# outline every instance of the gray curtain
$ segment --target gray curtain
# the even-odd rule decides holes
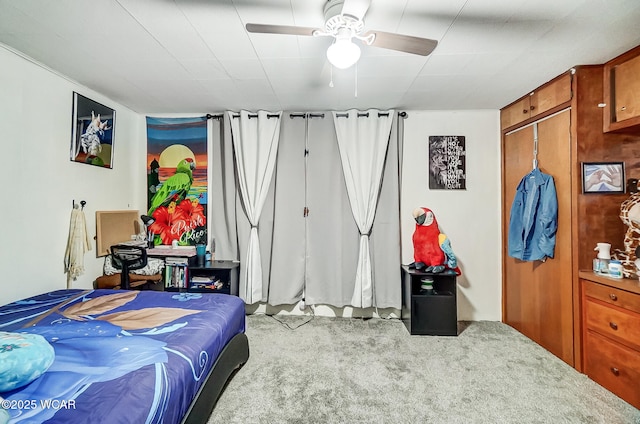
[[[272,227],[274,235],[271,246],[271,257],[268,294],[268,303],[272,305],[295,304],[304,296],[304,290],[306,270],[306,227],[307,221],[304,216],[306,185],[305,175],[306,159],[305,150],[308,119],[298,118],[290,119],[285,112],[281,126],[281,134],[273,190]]]
[[[306,243],[307,249],[306,304],[325,304],[341,307],[350,304],[355,284],[356,269],[359,249],[359,232],[351,211],[344,178],[333,120],[330,113],[326,113],[324,119],[313,119],[309,121],[309,149],[307,173],[307,203],[309,208]]]
[[[381,111],[371,109],[363,113],[353,110],[343,113],[333,112],[341,160],[352,212],[360,233],[358,263],[351,305],[358,307],[368,307],[375,306],[373,273],[370,249],[370,235],[376,214],[390,134],[394,111]]]
[[[243,209],[251,225],[246,251],[240,258],[244,261],[240,271],[239,294],[244,301],[251,304],[266,300],[265,285],[269,286],[263,279],[263,262],[258,229],[261,214],[270,190],[271,183],[273,179],[280,135],[280,125],[282,112],[272,113],[262,110],[254,113],[242,109],[239,114],[227,113],[230,119],[238,185],[242,201]]]
[[[324,117],[289,118],[289,113],[283,113],[275,172],[260,218],[259,231],[263,278],[263,299],[270,305],[294,304],[304,297],[307,304],[324,304],[340,307],[350,305],[354,291],[360,234],[351,211],[341,164],[335,130],[330,113],[326,112]],[[400,262],[399,184],[402,130],[394,116],[376,215],[371,232],[370,247],[375,284],[374,303],[378,307],[401,308]],[[233,157],[229,131],[225,129],[220,140],[213,140],[212,179],[210,183],[211,225],[217,242],[216,257],[220,259],[242,259],[246,254],[246,241],[251,227],[242,209],[233,174]],[[228,234],[229,242],[220,242],[218,234]],[[308,217],[304,217],[305,205],[308,209]],[[217,203],[225,206],[218,210]]]
[[[238,196],[232,142],[228,114],[223,114],[220,119],[209,119],[208,123],[209,137],[209,173],[210,177],[208,191],[208,232],[210,240],[215,240],[215,259],[226,260],[239,260],[237,229],[237,216]],[[213,250],[213,243],[209,243],[209,249]]]
[[[404,119],[398,117],[396,112],[393,120],[391,132],[376,215],[370,235],[370,250],[372,258],[373,276],[375,283],[375,305],[380,308],[401,308],[400,272],[401,258],[400,203],[401,183],[400,178],[402,166],[402,152],[404,128]]]

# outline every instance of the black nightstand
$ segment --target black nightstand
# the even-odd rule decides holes
[[[196,257],[189,258],[188,273],[188,281],[187,292],[212,293],[221,293],[234,295],[238,296],[239,262],[220,260],[206,261],[202,264],[198,264]]]
[[[427,273],[411,269],[406,265],[402,265],[401,269],[402,279],[402,306],[401,317],[411,335],[428,335],[457,336],[457,298],[456,273]],[[433,281],[433,292],[428,294],[421,291],[421,281],[422,277],[431,277]]]

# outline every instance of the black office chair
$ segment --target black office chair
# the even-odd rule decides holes
[[[129,271],[140,269],[145,267],[148,264],[147,257],[146,247],[126,245],[115,245],[110,247],[111,253],[112,265],[116,268],[121,270],[121,289],[129,290],[130,286]]]

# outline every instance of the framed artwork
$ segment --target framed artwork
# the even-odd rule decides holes
[[[466,190],[466,155],[465,136],[429,136],[429,189]]]
[[[582,162],[582,175],[583,193],[625,193],[625,175],[624,162]]]
[[[70,150],[70,157],[71,161],[107,168],[112,168],[115,122],[115,110],[88,98],[74,91],[73,96],[72,127],[72,134]]]

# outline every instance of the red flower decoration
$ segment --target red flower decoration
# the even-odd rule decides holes
[[[206,225],[206,218],[204,214],[204,208],[199,202],[197,198],[192,199],[185,199],[177,206],[176,210],[181,210],[187,218],[189,222],[189,230]]]
[[[149,226],[149,230],[153,232],[160,237],[162,244],[169,245],[171,244],[173,240],[179,240],[182,233],[187,230],[184,228],[185,222],[188,218],[182,210],[171,204],[169,207],[161,206],[154,211],[152,216],[155,220],[155,222]]]

